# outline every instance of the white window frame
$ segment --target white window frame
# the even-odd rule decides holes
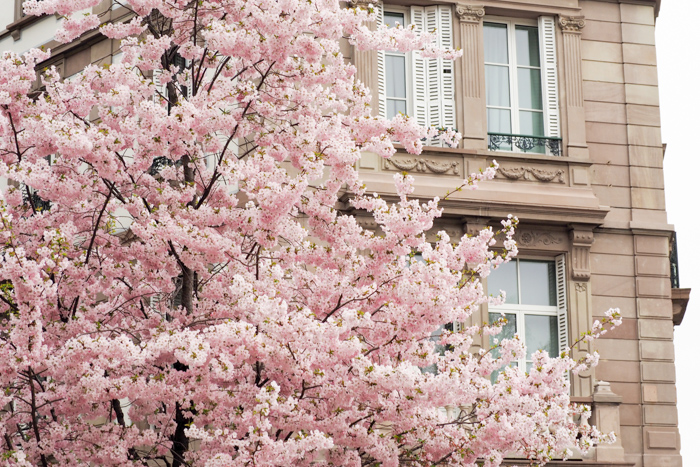
[[[520,128],[520,110],[538,112],[538,109],[519,108],[518,81],[518,68],[526,68],[535,69],[538,67],[529,67],[517,65],[516,35],[515,31],[517,26],[533,27],[537,28],[540,63],[541,93],[544,134],[542,138],[561,138],[561,132],[559,110],[559,86],[557,72],[557,59],[555,37],[555,23],[553,17],[541,16],[538,20],[508,17],[486,16],[482,23],[489,23],[506,25],[507,31],[510,107],[495,106],[487,104],[487,108],[510,110],[511,120],[511,134],[521,136],[539,136],[537,135],[524,135]],[[488,62],[484,59],[484,68],[488,65],[504,67],[504,64]],[[509,152],[523,153],[514,144]],[[549,154],[549,149],[545,148],[545,154]]]
[[[405,70],[406,108],[406,115],[413,116],[415,113],[414,108],[413,89],[412,80],[411,53],[392,51],[384,51],[384,79],[386,79],[388,69],[387,64],[386,56],[404,57]],[[383,23],[390,27],[395,27],[395,24],[388,24],[384,22],[384,13],[398,13],[403,15],[403,22],[404,26],[408,26],[411,22],[410,13],[410,8],[391,5],[384,7],[381,13]],[[391,97],[386,94],[386,81],[383,83],[385,92],[384,96],[385,102],[389,99],[398,100],[396,97]],[[386,115],[387,118],[393,118],[395,115]]]
[[[568,345],[568,310],[566,296],[566,271],[565,254],[554,257],[535,257],[515,258],[511,260],[516,262],[518,297],[518,304],[504,304],[496,306],[489,306],[488,313],[516,314],[516,334],[527,347],[525,328],[525,315],[532,315],[557,317],[557,339],[558,354],[549,357],[557,357]],[[529,261],[545,261],[554,263],[556,305],[527,305],[521,304],[520,268],[520,260]],[[537,350],[528,348],[525,357],[517,361],[519,368],[527,369],[527,364],[531,362],[530,355]],[[497,290],[488,290],[491,295],[496,296],[501,292]],[[501,335],[495,335],[496,338],[501,339]]]
[[[387,115],[386,74],[386,55],[406,56],[407,115],[416,119],[419,125],[452,128],[456,130],[455,83],[454,62],[440,58],[424,59],[418,51],[405,53],[378,51],[378,116],[390,119],[395,115]],[[377,5],[377,26],[384,25],[384,11],[404,14],[404,25],[413,25],[413,29],[417,34],[429,30],[437,33],[435,39],[442,47],[453,48],[455,31],[454,25],[455,17],[452,6],[443,4],[437,5],[404,7],[384,4],[380,1]],[[433,138],[423,143],[428,146],[441,146],[446,145],[438,138]]]

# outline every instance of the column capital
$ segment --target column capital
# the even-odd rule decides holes
[[[485,10],[483,5],[457,5],[456,9],[456,13],[460,20],[460,22],[469,23],[478,23],[482,20],[485,15]]]
[[[584,16],[559,16],[559,23],[564,33],[573,33],[580,34],[586,23]]]

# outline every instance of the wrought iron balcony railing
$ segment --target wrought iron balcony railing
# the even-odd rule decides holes
[[[670,266],[671,282],[672,288],[676,289],[680,288],[679,271],[677,240],[676,232],[673,232],[670,241],[670,253],[669,251]]]
[[[23,188],[22,193],[23,202],[27,205],[32,205],[36,211],[45,211],[50,209],[51,205],[50,201],[46,201],[39,197],[35,191],[31,190],[29,195],[27,194],[27,190]],[[31,196],[31,202],[29,201]]]
[[[518,150],[525,153],[548,154],[555,156],[562,156],[562,145],[561,138],[546,137],[542,136],[520,135],[501,133],[488,133],[489,139],[489,151],[513,151]]]
[[[154,176],[162,170],[163,168],[168,167],[174,165],[179,166],[183,163],[179,160],[174,162],[168,158],[164,156],[159,156],[154,158],[151,166],[148,171],[150,175]]]

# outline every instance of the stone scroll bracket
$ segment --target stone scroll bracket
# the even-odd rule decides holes
[[[594,240],[594,235],[591,229],[584,229],[572,228],[569,232],[572,247],[571,250],[571,263],[572,279],[576,281],[589,281],[591,276],[590,255],[590,250]]]

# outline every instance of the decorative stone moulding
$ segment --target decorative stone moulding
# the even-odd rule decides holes
[[[375,4],[378,2],[375,0],[376,1],[368,0],[350,0],[349,3],[351,7],[355,8],[359,7],[363,8],[367,8],[371,4]]]
[[[520,179],[530,181],[565,183],[563,178],[564,170],[554,170],[550,171],[532,167],[514,167],[510,168],[502,167],[497,168],[497,176],[499,175],[510,180],[518,180]]]
[[[572,279],[579,281],[587,281],[591,278],[590,255],[590,248],[594,241],[594,235],[592,231],[586,230],[578,230],[572,229],[569,234],[572,242],[572,248],[571,252],[572,260]]]
[[[402,171],[411,172],[431,172],[437,174],[459,174],[459,165],[457,161],[442,161],[431,159],[422,158],[402,159],[393,158],[384,160],[384,169],[390,170],[395,168]]]
[[[373,217],[366,217],[356,216],[356,221],[357,225],[365,229],[370,230],[375,230],[379,227],[377,223]]]
[[[485,10],[483,5],[458,5],[456,8],[456,13],[459,18],[461,22],[475,23],[479,23],[485,15]]]
[[[432,228],[426,233],[426,237],[429,242],[437,242],[437,234],[442,231],[443,231],[449,236],[451,241],[454,242],[458,241],[463,235],[462,229],[458,227],[446,225],[439,225]]]
[[[559,245],[564,243],[565,239],[564,235],[553,232],[522,229],[517,228],[516,231],[515,238],[516,242],[519,247],[527,247],[546,246]]]
[[[585,26],[586,22],[584,16],[559,16],[559,23],[561,27],[563,32],[576,33],[580,33]]]

